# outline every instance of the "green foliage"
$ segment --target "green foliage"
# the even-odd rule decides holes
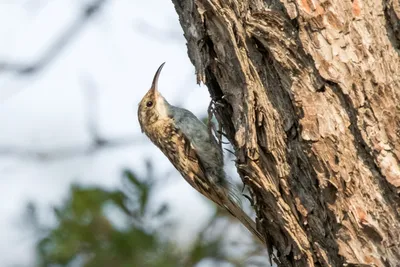
[[[159,239],[154,230],[148,229],[141,223],[147,213],[150,193],[152,188],[150,183],[140,181],[131,171],[124,171],[124,179],[135,193],[128,195],[118,190],[107,190],[100,188],[83,188],[75,185],[71,187],[69,198],[62,206],[54,209],[54,213],[58,221],[58,225],[49,232],[47,236],[40,241],[37,246],[39,262],[38,266],[66,266],[72,263],[80,262],[79,266],[91,267],[112,266],[179,266],[179,256],[172,245]],[[111,207],[120,211],[118,220],[131,221],[124,227],[117,227],[112,221],[105,207]],[[161,216],[164,214],[159,212],[156,216]],[[133,203],[138,205],[129,205]]]
[[[109,190],[97,187],[83,187],[75,185],[71,186],[70,194],[63,204],[53,210],[58,223],[49,229],[37,244],[37,267],[66,266],[75,267],[129,267],[133,266],[148,267],[165,267],[194,266],[206,259],[217,262],[214,266],[220,266],[220,262],[231,262],[231,266],[243,266],[243,260],[235,263],[226,253],[222,241],[223,232],[218,236],[213,235],[213,238],[206,238],[207,229],[221,218],[217,211],[208,225],[197,235],[192,233],[195,241],[190,248],[178,249],[173,237],[167,238],[160,238],[160,232],[168,233],[168,221],[165,216],[169,213],[168,205],[162,204],[158,207],[150,206],[151,199],[154,195],[155,185],[153,177],[151,164],[147,163],[147,174],[145,179],[141,179],[132,172],[127,170],[123,171],[123,185],[121,190]],[[34,217],[36,213],[32,204],[28,209],[29,214]],[[31,218],[31,222],[39,229],[37,219]],[[153,222],[159,222],[157,226]]]

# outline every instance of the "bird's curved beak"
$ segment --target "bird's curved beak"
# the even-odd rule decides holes
[[[158,80],[162,69],[165,64],[165,62],[160,65],[160,66],[157,70],[153,79],[152,85],[150,91],[154,93],[158,91]]]

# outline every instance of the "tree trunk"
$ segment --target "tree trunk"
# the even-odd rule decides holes
[[[400,266],[400,200],[398,195],[400,184],[400,64],[399,58],[400,38],[400,4],[399,0],[212,0],[173,0],[187,41],[189,57],[195,66],[198,82],[206,83],[213,99],[219,102],[216,106],[216,116],[235,149],[238,171],[243,181],[251,190],[260,230],[266,237],[268,246],[276,249],[275,260],[278,266]]]

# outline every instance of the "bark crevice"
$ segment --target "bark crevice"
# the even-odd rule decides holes
[[[389,183],[384,177],[375,161],[374,153],[370,147],[367,144],[363,138],[360,129],[356,126],[359,124],[357,118],[358,111],[354,106],[350,97],[341,90],[339,86],[335,83],[328,81],[333,90],[332,90],[338,97],[342,105],[346,111],[350,121],[350,125],[349,128],[355,138],[354,139],[354,146],[357,151],[357,153],[365,164],[364,165],[369,167],[370,171],[375,174],[374,176],[379,183],[380,187],[383,191],[383,196],[387,202],[393,204],[393,211],[399,221],[400,221],[400,215],[395,211],[400,210],[399,204],[400,202],[400,198],[397,194],[397,190],[396,187]]]
[[[393,46],[400,55],[400,2],[395,0],[383,0],[384,12],[386,20],[386,28],[388,35],[389,39],[391,42]]]
[[[268,247],[277,249],[278,266],[329,266],[356,265],[395,266],[400,262],[399,239],[400,235],[399,198],[396,191],[400,185],[400,176],[397,172],[396,163],[400,157],[400,129],[400,109],[398,105],[400,82],[400,59],[386,35],[383,8],[377,1],[341,0],[316,1],[202,0],[172,0],[181,3],[177,10],[188,44],[189,56],[196,68],[198,80],[206,83],[213,98],[221,98],[224,105],[217,108],[217,119],[224,127],[228,138],[235,148],[238,172],[251,191],[260,229],[266,238]]]

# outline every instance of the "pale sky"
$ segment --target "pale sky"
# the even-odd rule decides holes
[[[40,73],[27,78],[0,72],[0,147],[13,147],[38,151],[51,151],[65,147],[85,147],[89,141],[86,125],[83,81],[91,81],[98,89],[98,121],[101,133],[108,138],[114,138],[130,136],[137,138],[138,142],[128,147],[103,150],[92,155],[45,161],[11,155],[0,155],[0,203],[0,267],[23,266],[32,266],[34,257],[33,251],[34,239],[22,220],[23,211],[28,200],[38,204],[41,220],[51,222],[51,207],[62,202],[72,182],[88,185],[102,185],[110,188],[120,186],[120,167],[128,167],[137,171],[143,171],[143,159],[152,157],[159,173],[170,171],[176,174],[169,178],[164,189],[159,191],[159,201],[168,200],[176,214],[183,218],[180,222],[185,229],[195,229],[208,220],[210,204],[197,194],[177,173],[165,157],[141,134],[136,115],[138,103],[150,86],[154,73],[160,64],[167,61],[160,79],[159,89],[172,104],[178,104],[189,109],[199,116],[204,115],[209,103],[209,95],[206,88],[195,84],[194,68],[188,58],[183,33],[172,3],[167,0],[109,0],[98,15],[69,43],[58,57]],[[83,5],[90,1],[70,0],[0,0],[0,62],[32,63],[77,17]]]

